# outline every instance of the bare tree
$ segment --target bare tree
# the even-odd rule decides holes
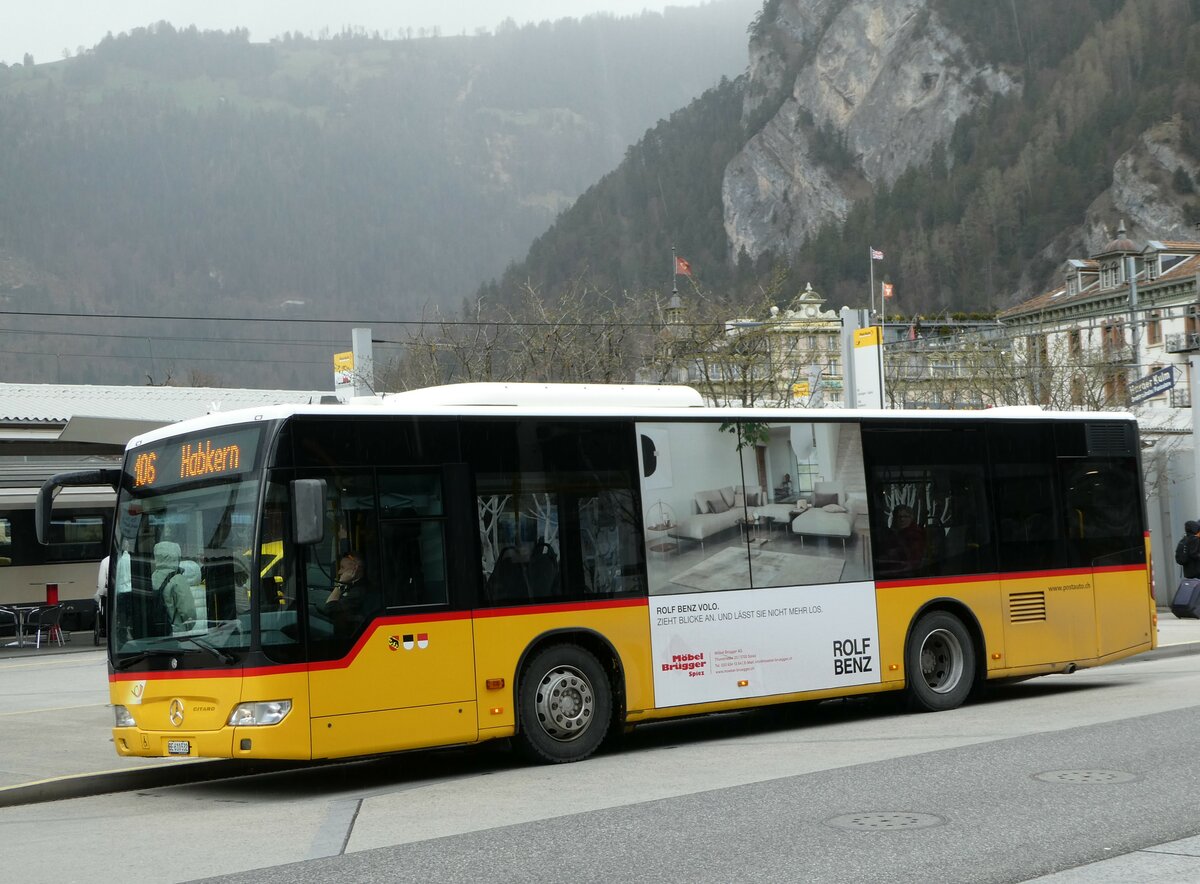
[[[654,324],[646,318],[645,298],[622,295],[619,299],[578,279],[557,300],[546,302],[532,285],[527,285],[516,308],[490,308],[482,301],[475,303],[472,316],[465,320],[440,319],[423,323],[406,341],[404,354],[382,372],[384,389],[398,390],[456,382],[485,381],[519,381],[577,383],[622,383],[632,381],[642,353],[653,342]]]
[[[933,334],[916,341],[889,345],[885,355],[886,387],[891,407],[942,407],[983,408],[1016,405],[1039,405],[1056,410],[1086,409],[1091,410],[1120,409],[1128,407],[1125,385],[1128,366],[1122,361],[1127,355],[1124,350],[1100,350],[1080,348],[1068,335],[1013,334],[993,329],[985,333]]]

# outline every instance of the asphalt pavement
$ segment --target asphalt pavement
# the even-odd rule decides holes
[[[115,753],[111,738],[112,713],[108,703],[107,674],[103,650],[94,646],[91,632],[72,634],[66,644],[37,648],[0,646],[0,807],[209,780],[288,767],[295,764],[249,763],[231,760],[122,758]],[[1072,884],[1076,882],[1200,880],[1200,840],[1197,836],[1140,850],[1035,880],[1057,884]],[[1200,620],[1178,620],[1167,610],[1159,610],[1159,649],[1131,660],[1200,653]]]

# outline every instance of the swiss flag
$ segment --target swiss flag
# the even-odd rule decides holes
[[[675,274],[691,276],[692,272],[690,263],[682,257],[676,256],[675,261]]]

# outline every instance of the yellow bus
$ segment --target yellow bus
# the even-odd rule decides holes
[[[55,488],[108,482],[118,490],[108,593],[108,656],[115,745],[120,755],[330,759],[511,738],[535,761],[564,762],[587,758],[611,732],[654,720],[805,700],[900,691],[914,710],[954,709],[987,680],[1069,672],[1153,649],[1156,631],[1136,424],[1128,415],[1015,411],[927,412],[707,408],[690,388],[472,384],[418,390],[340,405],[284,406],[210,416],[150,432],[129,442],[122,470],[58,475],[41,490],[38,519],[48,522]]]

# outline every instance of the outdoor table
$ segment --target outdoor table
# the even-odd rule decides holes
[[[0,609],[8,611],[14,615],[16,623],[15,627],[16,631],[15,637],[15,641],[9,642],[6,646],[13,647],[25,647],[25,621],[28,614],[42,606],[36,605],[2,605]]]

